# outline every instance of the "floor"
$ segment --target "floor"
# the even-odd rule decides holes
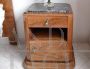
[[[0,38],[0,69],[23,69],[22,63],[23,63],[24,58],[25,54],[24,56],[25,53],[23,47],[24,49],[24,45],[19,44],[18,47],[16,46],[9,45],[8,40],[7,38]],[[75,69],[90,69],[90,59],[89,61],[90,57],[90,47],[88,43],[76,43],[74,44],[73,44],[75,56],[76,64]]]

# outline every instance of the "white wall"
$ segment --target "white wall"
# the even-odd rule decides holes
[[[2,25],[5,18],[5,10],[3,10],[3,4],[0,4],[0,37],[2,37]]]
[[[75,41],[79,41],[84,42],[88,41],[89,33],[89,20],[88,7],[89,3],[88,5],[89,1],[90,0],[81,0],[83,1],[79,0],[52,0],[52,2],[58,2],[59,3],[66,2],[71,4],[74,12],[74,38],[73,36],[74,40]],[[23,12],[25,12],[29,7],[32,3],[37,2],[42,2],[45,0],[13,0],[13,4],[15,17],[18,34],[18,37],[22,40],[24,40],[24,29],[23,16]]]

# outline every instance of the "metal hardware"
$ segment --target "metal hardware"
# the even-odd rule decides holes
[[[45,26],[48,26],[49,22],[48,24],[48,19],[46,19],[45,24]]]

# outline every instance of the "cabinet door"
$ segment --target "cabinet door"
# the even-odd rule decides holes
[[[15,24],[14,15],[13,11],[12,0],[0,0],[0,4],[1,2],[3,4],[3,8],[5,11],[5,19],[3,23],[3,37],[9,37],[10,43],[11,44],[17,44],[15,33],[16,33],[16,29]]]

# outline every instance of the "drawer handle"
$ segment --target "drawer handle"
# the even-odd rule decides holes
[[[45,24],[45,26],[48,26],[49,22],[48,24],[48,19],[46,19]]]

